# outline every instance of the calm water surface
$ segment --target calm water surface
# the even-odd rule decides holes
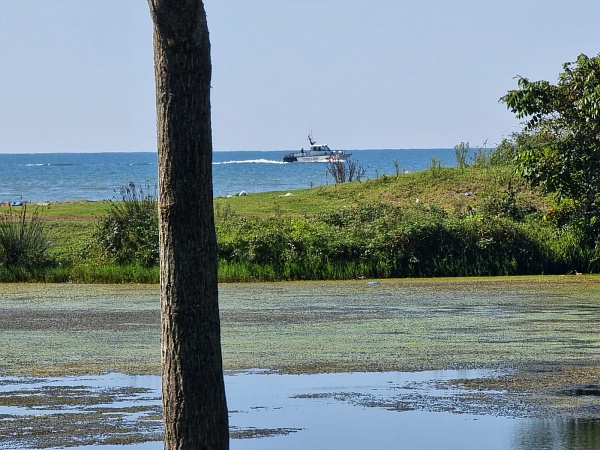
[[[591,421],[521,419],[447,412],[430,412],[425,408],[405,411],[391,410],[381,404],[401,401],[406,396],[449,398],[466,393],[459,389],[435,389],[437,381],[474,378],[490,375],[490,371],[432,371],[412,373],[357,373],[298,375],[247,373],[225,376],[232,430],[286,429],[289,434],[249,439],[232,439],[230,448],[239,450],[260,449],[344,449],[479,450],[483,448],[490,450],[596,450],[600,437],[600,423]],[[154,408],[160,404],[160,378],[155,376],[131,376],[119,374],[109,374],[104,376],[52,378],[39,380],[0,378],[0,394],[17,390],[26,395],[28,390],[63,387],[97,390],[121,388],[148,388],[143,394],[129,395],[115,403],[95,406],[101,408],[136,406]],[[80,412],[76,407],[69,410],[36,409],[28,410],[7,405],[0,408],[0,417],[8,421],[10,416],[33,414],[65,414]],[[71,447],[75,449],[128,450],[162,450],[162,442],[155,441],[134,445],[106,445]],[[0,448],[23,448],[18,441]]]

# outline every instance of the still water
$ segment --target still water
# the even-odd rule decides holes
[[[461,400],[477,398],[449,381],[478,378],[493,375],[492,371],[454,371],[447,370],[409,373],[394,372],[299,375],[281,375],[256,372],[226,375],[226,383],[231,429],[234,436],[230,448],[239,450],[312,449],[342,449],[481,450],[590,450],[600,448],[600,422],[568,419],[533,419],[496,416],[482,409],[478,415],[461,411]],[[160,433],[161,422],[156,418],[160,408],[160,378],[156,376],[134,376],[119,374],[97,376],[36,379],[0,378],[0,398],[39,397],[41,391],[55,398],[26,407],[5,402],[0,408],[0,421],[30,420],[32,424],[41,417],[56,415],[77,417],[84,426],[91,426],[93,420],[114,420],[116,410],[120,412],[119,421],[126,431],[128,426],[137,431],[143,428],[149,435]],[[163,445],[160,440],[131,445],[117,445],[106,439],[111,431],[100,431],[93,438],[108,445],[78,445],[78,438],[63,444],[78,450],[160,450]],[[0,441],[0,449],[47,447],[50,442],[4,439]],[[54,400],[67,393],[71,393],[70,405],[59,404]],[[86,413],[100,413],[100,419],[85,418]],[[94,402],[78,401],[77,395],[88,396]]]

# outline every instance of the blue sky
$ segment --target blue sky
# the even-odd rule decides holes
[[[464,140],[474,146],[493,146],[519,127],[519,123],[498,100],[507,90],[516,87],[515,75],[555,82],[564,62],[575,60],[580,52],[592,56],[600,53],[600,2],[593,0],[205,0],[212,43],[213,75],[212,87],[213,141],[215,150],[285,150],[304,147],[307,133],[337,149],[451,147]],[[0,153],[29,152],[152,151],[156,149],[152,27],[145,0],[5,0],[0,21],[0,59]]]

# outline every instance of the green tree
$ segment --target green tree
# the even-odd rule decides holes
[[[534,186],[539,186],[545,191],[554,195],[558,205],[569,212],[569,221],[588,235],[595,235],[600,227],[600,55],[591,58],[582,54],[573,62],[565,63],[556,85],[546,81],[531,81],[523,77],[518,77],[518,89],[510,91],[500,99],[520,119],[525,119],[523,132],[518,136],[516,158],[519,172]]]

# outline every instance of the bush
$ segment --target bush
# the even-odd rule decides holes
[[[120,201],[115,201],[111,203],[107,216],[101,220],[95,233],[95,238],[104,256],[120,265],[133,264],[139,264],[146,267],[157,265],[159,260],[158,213],[156,194],[148,189],[144,190],[138,188],[132,182],[127,186],[120,188]]]
[[[49,252],[51,244],[48,225],[40,218],[40,209],[36,208],[28,218],[26,203],[18,213],[13,207],[0,217],[0,264],[9,268],[19,267],[27,269],[41,268],[50,262]]]
[[[508,218],[483,216],[454,217],[435,206],[410,208],[379,204],[373,204],[324,214],[312,219],[294,219],[242,220],[220,225],[218,229],[219,256],[222,273],[235,267],[244,268],[245,279],[276,280],[307,279],[343,279],[359,277],[407,277],[509,275],[544,273],[557,253],[542,243],[541,236],[535,235],[525,225]]]
[[[506,193],[496,189],[486,194],[482,206],[481,211],[485,216],[502,217],[509,218],[516,221],[523,221],[527,216],[536,212],[535,207],[528,202],[526,198],[519,193],[512,178],[508,178]]]
[[[366,172],[363,166],[356,161],[349,158],[349,159],[344,160],[333,158],[328,164],[327,169],[334,179],[335,183],[342,183],[356,181],[361,181]]]

